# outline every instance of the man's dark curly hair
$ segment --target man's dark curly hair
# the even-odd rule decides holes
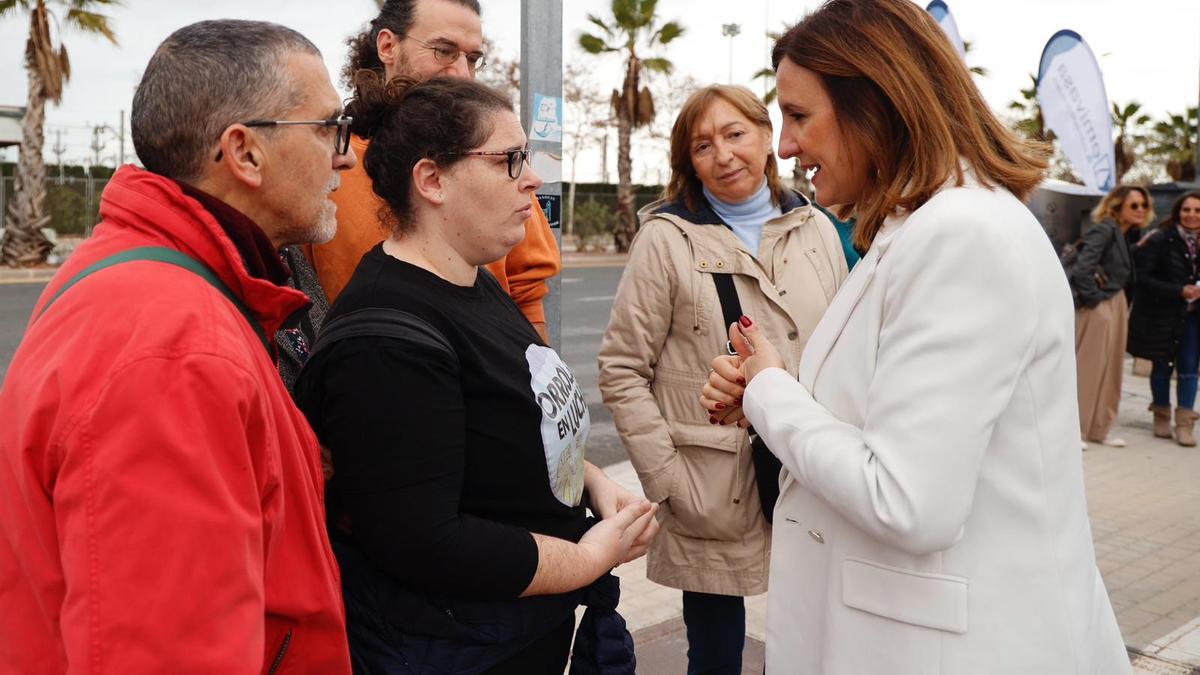
[[[374,70],[382,76],[385,69],[377,54],[376,41],[380,31],[386,29],[400,37],[405,37],[414,20],[417,6],[422,0],[385,0],[377,17],[370,21],[368,29],[347,39],[349,53],[341,74],[343,84],[348,87],[354,86],[356,73],[363,69]],[[481,9],[478,0],[423,0],[427,2],[447,1],[458,3],[480,15]]]

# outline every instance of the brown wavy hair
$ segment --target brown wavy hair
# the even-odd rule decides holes
[[[1123,206],[1129,194],[1136,191],[1141,193],[1147,204],[1147,214],[1145,220],[1146,226],[1153,222],[1155,215],[1153,208],[1153,202],[1147,189],[1141,185],[1127,184],[1120,184],[1107,194],[1094,209],[1091,214],[1092,221],[1098,223],[1106,219],[1110,219],[1119,224],[1117,214]]]
[[[724,100],[755,125],[767,133],[768,138],[773,137],[773,129],[767,108],[760,99],[744,86],[715,84],[700,89],[693,93],[682,106],[672,128],[670,150],[670,162],[672,173],[664,194],[668,201],[682,201],[693,212],[698,211],[705,198],[703,194],[702,186],[691,160],[691,144],[694,127],[697,122],[717,100]],[[787,191],[780,178],[774,152],[769,149],[765,172],[773,205],[782,206]]]
[[[372,189],[385,203],[377,215],[395,235],[402,235],[413,228],[412,170],[420,160],[429,158],[445,169],[463,160],[461,153],[477,148],[488,140],[494,130],[491,115],[499,111],[513,112],[512,102],[501,93],[475,81],[458,78],[438,77],[423,81],[405,77],[397,77],[385,83],[381,74],[366,68],[357,74],[354,84],[359,93],[345,111],[354,118],[353,133],[371,141],[362,159],[365,171],[372,181]]]
[[[870,164],[864,193],[853,207],[857,220],[854,235],[856,248],[868,249],[887,216],[899,210],[916,210],[950,179],[963,184],[963,164],[973,169],[977,179],[987,187],[1002,186],[1023,200],[1043,179],[1049,153],[1046,144],[1019,138],[997,119],[975,86],[963,61],[932,16],[909,0],[831,0],[790,29],[776,44],[771,58],[776,69],[785,58],[819,76],[830,98],[844,137],[863,148]]]
[[[383,64],[379,58],[376,43],[380,31],[386,29],[401,38],[406,36],[415,19],[417,5],[422,0],[386,0],[380,7],[380,13],[369,22],[367,30],[347,38],[346,43],[349,48],[347,59],[341,73],[343,84],[348,87],[354,86],[357,73],[362,69],[374,70],[382,76],[385,70]],[[477,15],[482,12],[478,0],[449,0],[475,11]]]

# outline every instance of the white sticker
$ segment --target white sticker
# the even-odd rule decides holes
[[[580,503],[584,485],[584,465],[586,440],[590,429],[590,416],[584,395],[572,373],[554,350],[532,343],[525,353],[530,370],[532,392],[542,412],[541,432],[546,459],[550,487],[556,498],[565,505],[573,507]]]
[[[561,98],[541,95],[534,93],[534,99],[532,127],[529,140],[556,142],[562,142],[562,113],[563,107]]]

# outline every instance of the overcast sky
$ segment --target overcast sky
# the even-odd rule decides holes
[[[1146,0],[1134,3],[1123,0],[946,0],[963,38],[973,44],[967,63],[988,69],[988,76],[975,81],[993,108],[1001,112],[1029,83],[1029,74],[1036,72],[1045,41],[1062,28],[1078,31],[1091,46],[1104,73],[1110,101],[1138,100],[1149,113],[1180,112],[1200,100],[1200,0]],[[741,33],[732,40],[732,80],[763,92],[763,82],[749,79],[757,71],[770,65],[767,31],[778,31],[820,6],[820,0],[743,0],[731,1],[659,0],[658,13],[662,20],[677,20],[686,27],[685,35],[671,43],[667,54],[680,72],[691,75],[702,84],[730,81],[730,38],[722,37],[722,24],[739,23]],[[570,0],[564,4],[564,60],[583,58],[577,45],[579,32],[590,27],[585,18],[588,12],[608,16],[607,2]],[[608,89],[620,85],[621,67],[618,58],[608,57],[593,69],[594,78]],[[580,154],[579,180],[595,180],[599,174],[599,152]],[[642,179],[657,179],[651,163],[637,163],[644,171]],[[610,149],[610,171],[615,172],[615,160]],[[778,130],[779,113],[771,110]],[[790,161],[782,167],[790,172]]]
[[[112,23],[121,45],[114,47],[104,39],[68,32],[65,37],[73,74],[60,106],[47,106],[46,155],[49,161],[57,161],[52,151],[56,132],[61,130],[66,162],[92,157],[90,127],[101,123],[116,128],[121,110],[126,111],[126,125],[133,92],[144,67],[158,44],[177,28],[202,19],[231,18],[266,20],[281,23],[302,32],[320,48],[335,83],[345,58],[345,38],[360,31],[378,11],[374,0],[339,0],[335,2],[308,0],[180,0],[176,1],[129,0],[111,11]],[[0,105],[24,106],[27,89],[23,58],[28,26],[27,16],[11,16],[0,22]],[[520,0],[482,0],[485,33],[497,44],[497,51],[513,59],[519,58]],[[104,157],[115,157],[119,145],[109,135]],[[0,158],[15,161],[17,149],[0,150]],[[132,158],[132,143],[127,140],[126,153]]]
[[[1098,56],[1111,101],[1139,100],[1152,115],[1181,110],[1200,99],[1200,0],[1147,0],[1137,3],[1097,0],[947,0],[963,37],[974,45],[968,63],[989,69],[989,77],[976,79],[984,96],[999,111],[1027,85],[1047,39],[1060,28],[1071,28],[1082,34]],[[133,88],[155,46],[173,30],[197,19],[227,17],[263,19],[284,23],[304,33],[320,47],[335,78],[343,61],[345,37],[358,31],[376,12],[373,0],[314,1],[310,0],[183,0],[171,3],[131,0],[113,10],[113,23],[122,44],[117,48],[100,39],[67,33],[67,43],[74,73],[61,106],[48,108],[47,149],[55,144],[55,131],[62,131],[67,160],[90,156],[90,124],[116,125],[120,110],[128,111]],[[729,80],[731,51],[733,80],[762,92],[763,84],[750,81],[751,74],[768,64],[767,30],[778,30],[821,4],[816,0],[659,0],[658,13],[663,20],[677,19],[688,31],[666,52],[680,71],[701,83]],[[620,82],[620,60],[586,56],[575,46],[588,12],[608,16],[608,0],[565,0],[563,38],[565,60],[586,60],[598,89],[608,91]],[[22,60],[27,21],[10,16],[0,23],[0,104],[24,105],[26,84]],[[501,54],[515,59],[519,52],[519,0],[482,0],[484,31]],[[637,161],[642,179],[653,179],[666,158],[647,153]],[[599,152],[580,157],[579,180],[599,178]],[[731,41],[720,34],[722,23],[740,23],[740,35]],[[103,155],[116,156],[117,144],[109,142]],[[15,149],[0,156],[15,159]]]

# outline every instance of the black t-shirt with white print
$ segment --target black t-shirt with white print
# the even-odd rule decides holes
[[[457,358],[424,342],[385,337],[347,337],[313,358],[297,384],[296,398],[333,460],[332,492],[349,518],[353,541],[378,567],[413,588],[473,599],[515,598],[529,585],[537,566],[537,550],[529,531],[578,542],[586,528],[582,499],[584,448],[590,422],[582,391],[558,355],[547,347],[491,274],[482,268],[473,287],[459,287],[421,268],[388,256],[378,245],[366,254],[327,318],[327,324],[343,314],[367,307],[391,307],[412,313],[435,327],[452,345]]]

